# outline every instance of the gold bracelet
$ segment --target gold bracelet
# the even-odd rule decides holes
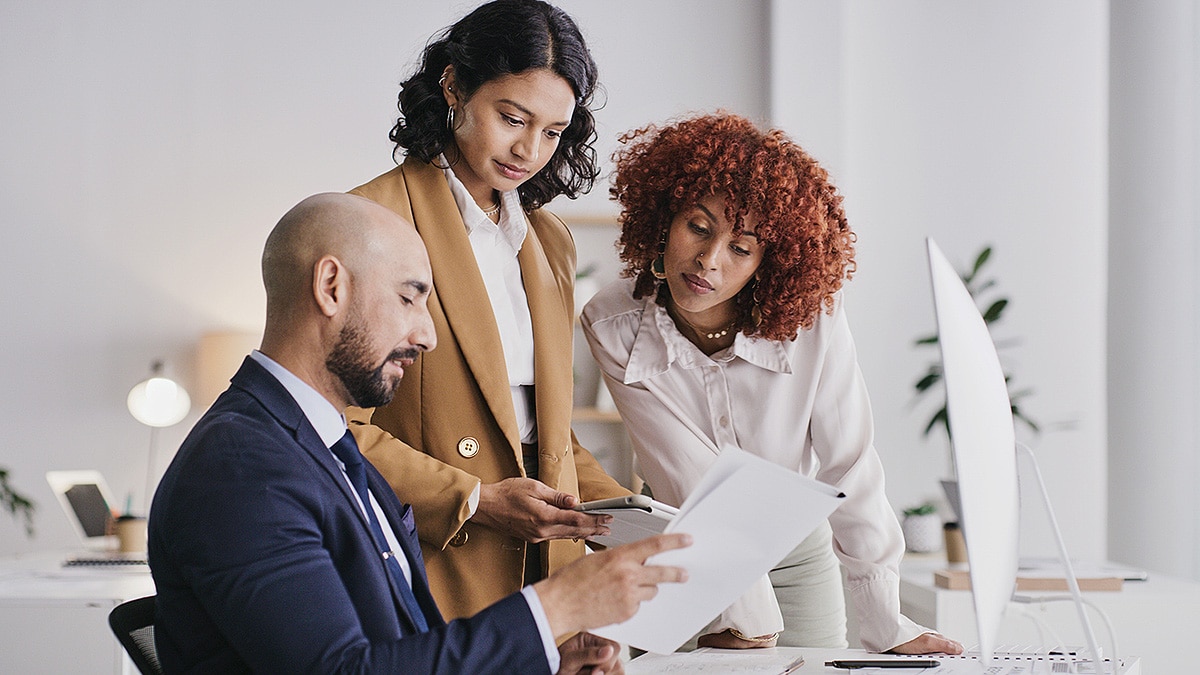
[[[775,640],[780,636],[778,632],[756,637],[746,636],[738,630],[734,628],[729,628],[730,633],[736,638],[744,641],[756,643],[763,643]]]

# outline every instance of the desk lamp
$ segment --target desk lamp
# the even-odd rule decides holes
[[[137,421],[150,427],[151,431],[146,479],[145,512],[148,513],[152,494],[158,429],[178,424],[190,412],[191,401],[187,391],[173,380],[163,375],[163,364],[161,360],[155,360],[151,366],[151,376],[133,387],[127,396],[127,406],[130,413]]]

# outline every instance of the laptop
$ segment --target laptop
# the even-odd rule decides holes
[[[146,565],[146,552],[124,553],[118,551],[118,541],[114,531],[115,520],[111,496],[103,476],[96,470],[77,470],[73,471],[49,471],[46,475],[47,481],[83,544],[83,551],[64,560],[64,566],[131,566]]]

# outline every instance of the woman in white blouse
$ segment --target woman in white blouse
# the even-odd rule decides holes
[[[724,446],[732,445],[840,488],[848,496],[842,506],[758,585],[716,619],[699,638],[698,645],[742,648],[772,646],[845,647],[846,619],[838,558],[845,567],[864,648],[905,653],[961,652],[960,644],[920,627],[900,614],[898,564],[905,545],[897,519],[885,496],[883,470],[874,446],[871,410],[843,308],[841,286],[854,270],[854,237],[826,171],[780,131],[763,132],[738,116],[715,114],[633,132],[622,138],[612,194],[622,206],[619,248],[627,277],[602,290],[583,311],[584,333],[632,438],[643,476],[658,500],[679,506]]]

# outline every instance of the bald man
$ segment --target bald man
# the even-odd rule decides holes
[[[435,332],[426,304],[431,286],[430,264],[415,228],[390,210],[357,195],[323,194],[305,199],[282,218],[267,240],[261,265],[268,299],[263,345],[246,359],[227,390],[193,428],[160,483],[151,508],[149,558],[157,590],[156,645],[165,672],[271,672],[488,673],[621,672],[615,645],[580,631],[628,619],[661,582],[683,580],[683,569],[643,565],[648,555],[687,544],[686,535],[663,536],[590,556],[468,618],[444,622],[429,591],[410,507],[400,503],[377,471],[361,458],[341,411],[351,404],[364,407],[385,405],[417,354],[435,348]],[[560,650],[554,644],[572,634]]]

